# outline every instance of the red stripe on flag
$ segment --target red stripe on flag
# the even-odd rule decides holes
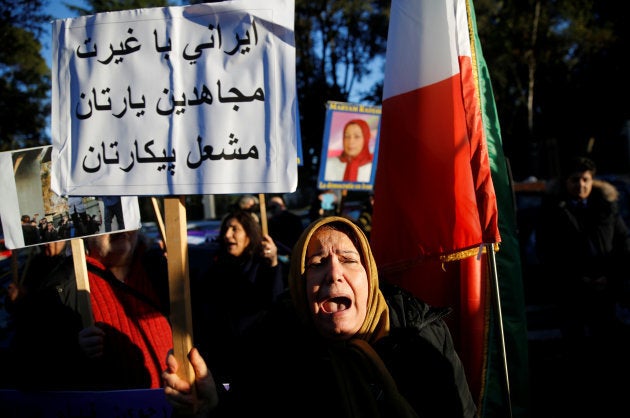
[[[447,80],[384,100],[381,127],[381,141],[375,187],[374,225],[372,231],[372,244],[381,264],[393,263],[420,257],[446,254],[476,246],[482,242],[482,237],[471,165],[471,146],[467,132],[466,117],[462,101],[462,90],[460,78],[459,74]]]

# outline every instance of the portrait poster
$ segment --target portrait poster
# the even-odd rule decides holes
[[[51,130],[53,153],[52,187],[59,195],[88,195],[96,186],[103,195],[130,195],[139,196],[294,192],[297,186],[297,91],[295,75],[294,0],[234,0],[183,6],[160,7],[102,13],[53,21],[52,101]]]
[[[14,249],[51,242],[127,230],[136,230],[142,227],[137,196],[83,196],[61,197],[50,189],[52,145],[4,152],[0,153],[0,217],[6,248]]]
[[[381,106],[375,106],[329,101],[327,105],[326,117],[318,181],[318,189],[323,190],[339,190],[372,191],[376,170],[380,128]]]

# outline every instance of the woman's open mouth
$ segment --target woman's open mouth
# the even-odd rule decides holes
[[[320,305],[323,312],[328,313],[334,313],[346,310],[350,307],[352,302],[349,298],[345,297],[333,297],[320,302]]]

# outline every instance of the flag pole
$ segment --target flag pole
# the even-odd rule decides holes
[[[501,358],[503,362],[504,376],[504,382],[506,390],[506,402],[508,409],[508,417],[512,418],[511,395],[510,390],[506,351],[504,333],[502,313],[500,298],[500,291],[497,272],[496,259],[494,248],[494,244],[490,243],[491,244],[484,244],[486,247],[486,252],[488,255],[488,265],[492,283],[492,297],[497,317],[499,332],[499,341],[501,353]]]

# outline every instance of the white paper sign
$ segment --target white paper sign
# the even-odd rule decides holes
[[[293,192],[297,185],[297,153],[294,24],[294,5],[292,0],[242,0],[178,7],[156,8],[104,13],[53,22],[53,86],[52,90],[53,190],[61,195],[113,195],[165,195]]]
[[[128,230],[138,230],[141,226],[140,214],[137,196],[110,196],[60,197],[50,189],[52,145],[4,152],[0,152],[0,215],[6,247],[12,249],[81,237]]]

